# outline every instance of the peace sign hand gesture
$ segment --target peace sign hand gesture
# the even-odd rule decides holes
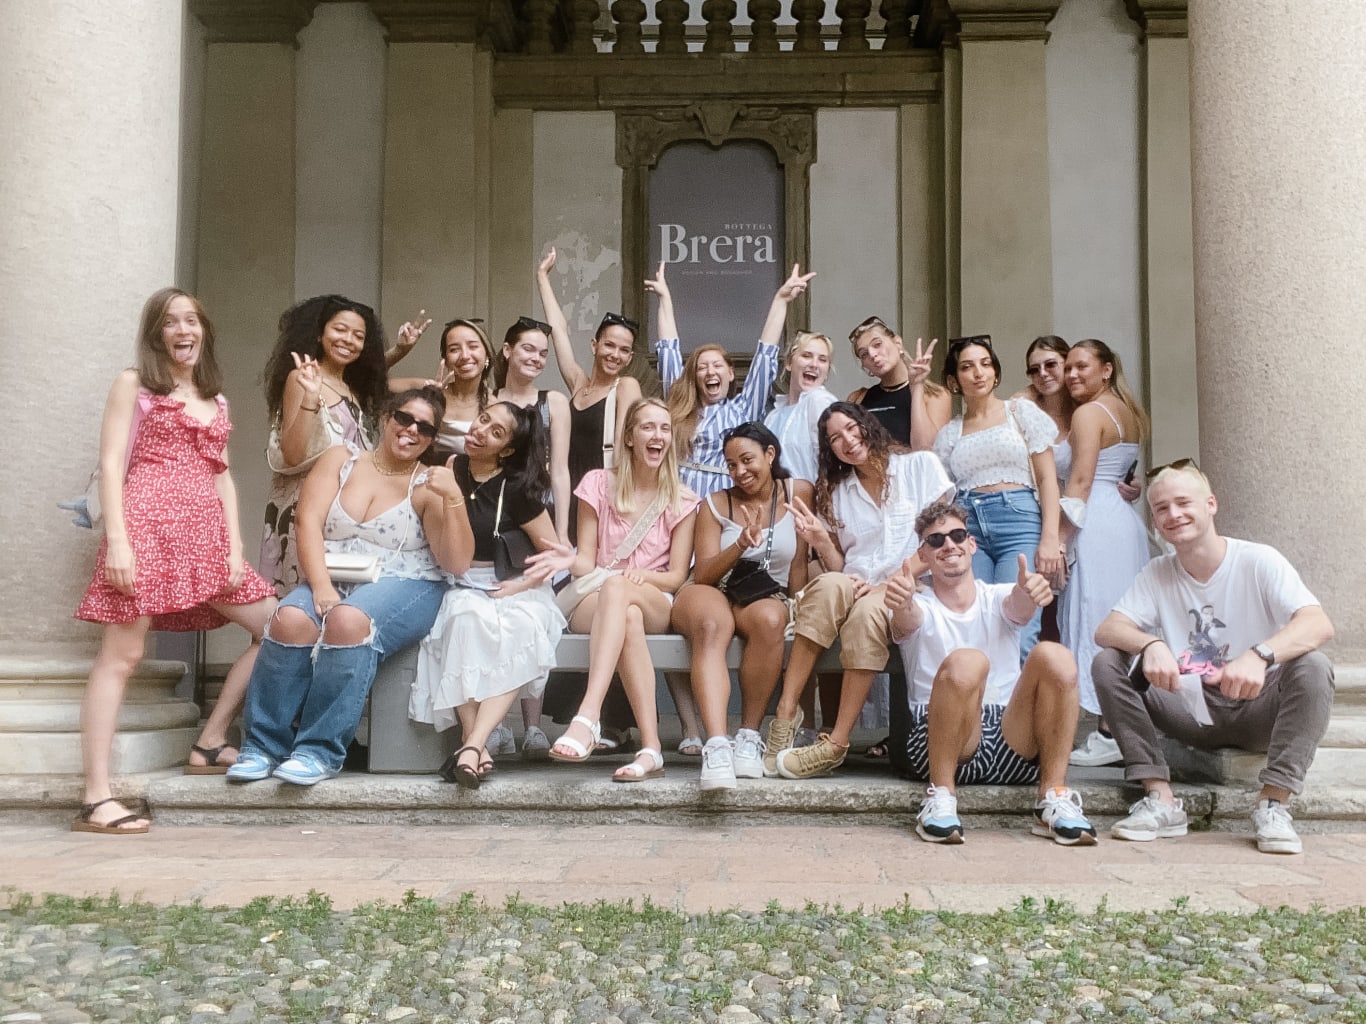
[[[432,319],[425,316],[425,309],[421,309],[415,319],[405,322],[398,330],[395,346],[399,353],[406,354],[415,346],[425,331],[430,326]]]
[[[908,365],[909,381],[911,385],[920,385],[927,381],[932,370],[932,355],[939,339],[932,339],[928,347],[923,347],[923,338],[917,338],[915,358]]]
[[[800,538],[814,550],[828,539],[828,532],[823,522],[808,507],[801,498],[794,495],[790,501],[783,505],[792,515],[794,528]]]
[[[294,362],[298,381],[304,388],[306,396],[314,401],[306,404],[318,405],[321,394],[322,384],[322,375],[320,366],[313,357],[291,352],[291,356]]]
[[[742,530],[738,539],[743,551],[760,546],[764,539],[764,532],[760,525],[760,514],[746,505],[740,504],[740,510],[742,521]]]
[[[777,298],[789,303],[805,291],[811,279],[816,276],[816,272],[801,274],[799,264],[794,264],[791,273],[786,281],[780,287],[777,293]]]

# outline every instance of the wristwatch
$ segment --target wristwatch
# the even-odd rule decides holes
[[[1268,667],[1275,666],[1275,655],[1271,648],[1265,643],[1259,643],[1250,648],[1254,653],[1265,662]]]

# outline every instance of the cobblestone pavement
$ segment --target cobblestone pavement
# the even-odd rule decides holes
[[[907,830],[890,827],[643,825],[467,825],[161,826],[144,836],[112,837],[75,834],[55,825],[0,826],[0,886],[27,893],[117,894],[159,903],[243,904],[254,897],[325,892],[339,909],[374,900],[397,901],[408,892],[449,900],[469,892],[496,904],[512,894],[539,905],[649,898],[660,907],[690,912],[729,908],[760,910],[771,901],[797,909],[806,903],[870,909],[904,904],[914,908],[984,913],[1017,905],[1023,895],[1064,900],[1085,912],[1104,899],[1112,910],[1162,908],[1181,898],[1191,910],[1248,911],[1263,907],[1342,909],[1366,904],[1366,832],[1307,834],[1302,856],[1259,854],[1247,834],[1205,833],[1140,845],[1103,838],[1095,848],[1063,848],[1021,830],[970,830],[962,847],[923,844]]]

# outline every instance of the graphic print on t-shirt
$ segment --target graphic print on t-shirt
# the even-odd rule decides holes
[[[1228,661],[1229,643],[1219,644],[1213,636],[1213,630],[1226,628],[1226,624],[1218,618],[1211,603],[1199,609],[1187,609],[1195,625],[1188,635],[1187,648],[1178,655],[1179,673],[1198,675],[1206,678],[1216,673]]]

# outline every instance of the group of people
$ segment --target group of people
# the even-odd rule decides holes
[[[1332,626],[1292,568],[1270,549],[1217,537],[1208,482],[1189,462],[1160,468],[1146,488],[1156,530],[1176,553],[1151,561],[1135,477],[1148,422],[1105,343],[1040,337],[1026,351],[1029,388],[1001,398],[1002,363],[988,335],[951,339],[933,382],[936,342],[908,349],[887,322],[871,316],[849,332],[854,356],[875,382],[841,401],[825,387],[836,348],[827,335],[798,331],[782,346],[789,305],[815,277],[796,266],[774,295],[742,387],[725,348],[705,343],[684,356],[664,266],[644,286],[657,299],[658,363],[665,399],[646,398],[629,372],[639,325],[609,312],[591,340],[592,367],[579,366],[551,279],[553,249],[535,269],[545,320],[519,316],[496,349],[479,319],[453,319],[442,328],[435,376],[404,379],[393,371],[429,327],[424,313],[401,327],[391,348],[372,309],[339,296],[317,296],[286,310],[264,377],[272,430],[266,456],[274,475],[258,573],[246,564],[225,446],[229,428],[209,322],[193,296],[168,288],[147,300],[135,369],[116,380],[104,416],[100,454],[105,539],[79,617],[106,625],[82,715],[87,789],[75,828],[117,835],[147,831],[148,817],[113,798],[108,772],[117,710],[148,629],[202,629],[237,621],[253,636],[190,753],[187,771],[311,786],[340,772],[380,659],[418,643],[410,717],[462,733],[440,776],[467,789],[479,787],[511,744],[502,723],[520,697],[524,755],[583,762],[635,723],[640,745],[612,780],[635,783],[664,774],[648,634],[675,630],[690,641],[692,672],[669,680],[685,730],[701,750],[700,788],[733,788],[739,779],[812,777],[840,766],[875,679],[899,650],[907,694],[892,704],[889,758],[901,773],[930,783],[915,828],[929,842],[962,842],[955,787],[974,782],[1037,784],[1035,833],[1072,846],[1097,837],[1066,777],[1068,764],[1120,760],[1146,793],[1112,834],[1139,840],[1184,833],[1185,814],[1170,788],[1157,734],[1269,752],[1254,824],[1263,850],[1299,849],[1285,804],[1299,789],[1332,707],[1332,670],[1318,650]],[[590,635],[587,681],[553,744],[541,728],[543,695],[564,630]],[[838,639],[841,674],[820,680],[824,732],[808,743],[801,725],[816,718],[812,671]],[[728,644],[743,637],[738,728],[730,730]],[[1073,752],[1079,707],[1100,715],[1100,728]],[[569,394],[537,387],[552,349]],[[244,704],[241,750],[227,746],[227,727]],[[619,677],[630,713],[608,700]],[[1040,617],[1060,593],[1055,620]]]

